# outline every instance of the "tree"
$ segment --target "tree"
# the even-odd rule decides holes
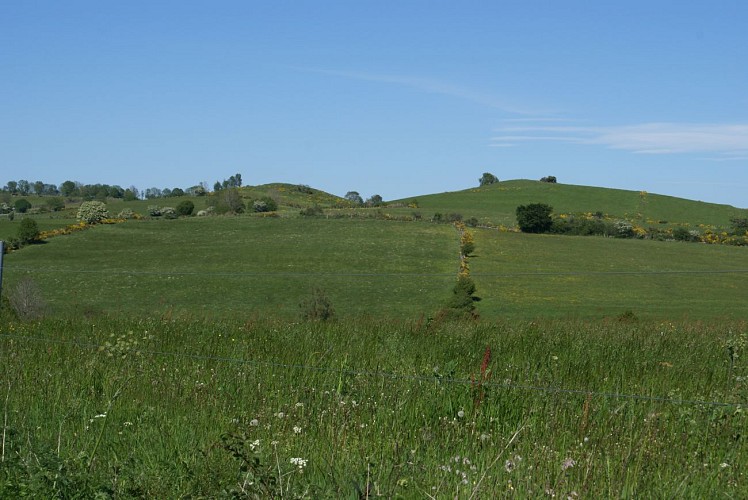
[[[6,190],[12,194],[17,194],[18,190],[18,183],[15,181],[8,181],[6,186]]]
[[[138,199],[137,193],[131,188],[129,188],[125,190],[123,198],[124,201],[134,201]]]
[[[557,178],[554,176],[545,176],[547,177],[542,177],[540,180],[540,182],[552,183],[557,183]]]
[[[178,187],[171,190],[171,196],[174,197],[181,197],[185,195],[185,194],[184,190]]]
[[[25,198],[21,198],[21,199],[16,200],[14,204],[15,210],[16,212],[21,213],[25,213],[30,209],[32,208],[32,204],[27,200]]]
[[[748,218],[734,217],[730,219],[732,230],[732,234],[742,236],[748,232]]]
[[[23,196],[27,196],[30,193],[31,187],[30,183],[26,180],[19,180],[18,183],[18,193]]]
[[[78,187],[75,182],[68,180],[60,184],[60,191],[62,195],[69,198],[77,194],[78,192]]]
[[[531,233],[543,233],[547,232],[551,229],[553,221],[551,215],[552,211],[552,207],[546,204],[535,203],[537,204],[524,205],[518,206],[516,210],[517,223],[522,232]]]
[[[36,181],[33,185],[33,189],[35,194],[39,196],[43,195],[44,193],[44,186],[45,186],[44,182],[40,181]]]
[[[354,205],[361,205],[364,203],[363,199],[358,192],[354,191],[350,191],[343,197]]]
[[[63,198],[59,197],[51,197],[46,199],[46,205],[50,211],[55,212],[65,209],[65,204]]]
[[[77,215],[77,219],[88,224],[94,224],[108,218],[109,214],[105,204],[99,201],[86,201],[80,205]]]
[[[485,172],[479,180],[479,185],[481,186],[485,186],[493,184],[499,182],[499,180],[495,175]]]
[[[21,244],[24,245],[34,243],[39,240],[40,233],[37,222],[33,219],[29,217],[24,217],[21,221],[18,230],[17,237]]]
[[[226,188],[214,193],[208,200],[208,206],[212,206],[218,214],[232,213],[236,214],[243,213],[245,209],[245,205],[237,188]]]
[[[194,208],[194,203],[189,200],[183,200],[177,205],[176,210],[177,214],[181,216],[189,216],[193,214]]]
[[[383,204],[383,200],[381,196],[377,194],[375,194],[366,200],[366,205],[372,207],[377,207],[382,205]]]

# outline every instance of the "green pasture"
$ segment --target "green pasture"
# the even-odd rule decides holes
[[[53,238],[42,244],[29,246],[6,256],[5,285],[10,288],[26,275],[37,283],[53,310],[58,312],[119,311],[132,315],[171,312],[200,316],[229,314],[298,317],[300,304],[317,286],[327,292],[339,316],[364,315],[399,317],[433,313],[447,299],[459,265],[458,236],[453,226],[367,220],[331,220],[311,218],[260,218],[241,216],[136,221],[98,226],[75,234]]]
[[[465,218],[475,217],[483,224],[512,226],[516,224],[515,207],[534,203],[544,203],[552,206],[555,214],[566,213],[594,213],[599,211],[612,217],[634,220],[644,226],[665,226],[675,224],[686,224],[694,228],[701,224],[723,227],[729,227],[731,217],[748,217],[748,210],[728,206],[688,200],[649,193],[594,187],[547,183],[525,180],[512,180],[466,190],[407,198],[399,201],[407,203],[415,199],[424,218],[430,218],[435,213],[459,213]],[[411,213],[415,209],[396,209],[404,214]]]
[[[548,321],[442,325],[403,321],[345,321],[329,323],[125,318],[114,316],[30,322],[0,321],[0,404],[3,410],[0,498],[494,498],[746,498],[747,492],[748,443],[745,404],[748,397],[745,322],[603,322]]]
[[[471,274],[478,287],[479,311],[487,317],[592,317],[615,316],[630,311],[639,316],[662,318],[688,318],[693,319],[730,317],[737,319],[748,317],[748,255],[745,248],[729,246],[587,237],[524,234],[475,229],[476,254],[469,259]]]

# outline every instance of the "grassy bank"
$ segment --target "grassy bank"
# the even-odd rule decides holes
[[[329,324],[148,320],[102,317],[92,321],[49,320],[37,323],[3,322],[0,332],[0,367],[4,416],[0,495],[91,495],[165,497],[239,495],[355,498],[368,490],[371,496],[418,498],[466,498],[567,496],[589,498],[625,496],[705,498],[719,492],[732,497],[745,497],[748,487],[742,471],[748,466],[744,410],[728,403],[746,402],[745,324],[724,322],[706,324],[559,322],[442,325],[402,322],[344,322]]]

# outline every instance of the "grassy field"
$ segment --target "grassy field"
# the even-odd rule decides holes
[[[8,289],[25,276],[32,277],[55,312],[117,312],[141,314],[239,315],[258,315],[292,319],[299,316],[299,304],[316,286],[326,291],[339,315],[403,318],[434,315],[448,298],[458,267],[458,232],[449,224],[352,219],[298,218],[261,218],[244,216],[230,217],[134,221],[98,227],[25,248],[6,256],[5,282]],[[554,317],[589,318],[614,317],[629,311],[638,316],[664,319],[743,318],[748,314],[748,286],[745,248],[711,245],[602,238],[519,234],[475,229],[477,249],[469,264],[478,288],[478,312],[486,319]]]
[[[476,249],[467,262],[477,287],[479,322],[444,323],[436,313],[447,302],[459,268],[459,235],[454,225],[365,218],[381,209],[347,209],[341,219],[336,197],[287,185],[245,188],[248,198],[270,192],[284,201],[280,217],[238,216],[139,220],[96,226],[6,254],[2,293],[7,297],[25,277],[31,278],[48,304],[47,318],[23,322],[0,308],[0,403],[3,409],[0,498],[504,498],[632,498],[746,498],[748,361],[746,248],[688,243],[540,235],[473,229]],[[553,204],[557,211],[596,211],[678,223],[724,225],[738,210],[646,195],[518,181],[466,192],[418,198],[425,219],[431,210],[512,225],[515,205],[538,201]],[[325,290],[338,315],[333,322],[303,322],[300,305],[317,286]],[[71,223],[72,207],[67,213],[34,215],[43,231]],[[149,204],[174,205],[180,200],[110,203],[112,214],[127,206],[143,214]],[[298,207],[324,203],[331,218],[298,216]],[[19,219],[0,221],[0,235],[13,234]],[[409,214],[413,209],[397,208],[386,212]]]
[[[719,227],[729,227],[729,217],[748,217],[748,210],[728,206],[681,199],[667,196],[606,188],[547,183],[525,180],[513,180],[482,187],[453,192],[413,197],[399,200],[406,203],[416,198],[423,217],[431,217],[435,213],[461,213],[465,218],[476,217],[482,223],[497,225],[502,224],[509,227],[516,225],[515,212],[517,206],[535,203],[544,203],[552,206],[555,214],[566,213],[594,213],[598,211],[613,217],[639,221],[644,225],[666,225],[676,223],[685,223],[693,227],[703,224]],[[403,213],[411,213],[413,209],[398,209]]]
[[[459,264],[457,233],[451,225],[401,223],[372,220],[264,219],[245,216],[172,220],[136,221],[98,227],[31,246],[6,256],[6,284],[10,287],[24,276],[30,276],[39,285],[52,308],[58,312],[117,311],[141,314],[160,314],[167,310],[194,315],[268,315],[295,319],[299,314],[299,304],[316,286],[326,291],[340,315],[362,315],[410,317],[435,311],[447,297]]]
[[[643,497],[648,498],[746,498],[748,487],[744,473],[748,465],[745,410],[732,403],[747,401],[746,323],[578,322],[503,322],[495,324],[427,325],[408,322],[295,323],[126,319],[101,317],[93,321],[0,322],[0,392],[4,414],[0,496],[129,498],[238,497],[384,498],[569,498]]]
[[[478,288],[479,311],[487,317],[591,317],[614,316],[630,311],[638,316],[677,319],[731,318],[738,319],[748,317],[748,259],[745,248],[728,246],[586,237],[517,234],[486,230],[474,230],[477,246],[476,255],[470,258],[472,276]]]

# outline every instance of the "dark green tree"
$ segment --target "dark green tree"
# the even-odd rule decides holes
[[[499,182],[499,179],[494,175],[490,173],[483,173],[482,177],[479,180],[479,185],[481,186],[485,186],[493,184]]]
[[[551,215],[553,208],[546,204],[536,203],[534,204],[524,205],[518,206],[516,210],[517,224],[522,232],[531,233],[545,233],[551,230],[553,222]]]
[[[354,205],[361,205],[364,203],[363,199],[359,193],[355,191],[350,191],[343,197]]]
[[[21,220],[18,230],[17,237],[22,245],[30,244],[38,241],[39,239],[40,233],[37,222],[33,219],[29,217],[26,217]]]
[[[176,211],[178,215],[183,216],[188,216],[192,215],[195,207],[193,202],[189,200],[182,200],[176,207]]]
[[[21,198],[21,199],[16,200],[14,204],[15,210],[18,213],[25,213],[30,209],[32,208],[32,204],[27,200],[25,198]]]
[[[70,197],[74,196],[78,194],[78,187],[76,183],[72,181],[68,180],[60,184],[60,193],[66,197]]]

